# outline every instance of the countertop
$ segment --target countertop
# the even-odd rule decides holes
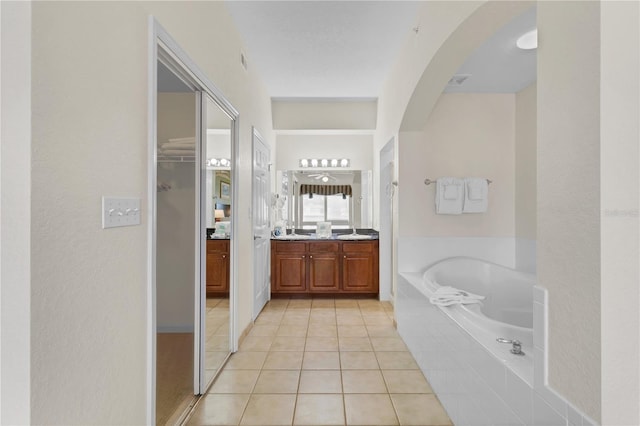
[[[340,235],[347,235],[352,234],[353,230],[349,229],[343,229],[333,230],[332,234],[330,238],[319,238],[314,230],[296,229],[295,233],[299,235],[308,235],[310,238],[300,239],[290,239],[280,238],[273,236],[271,240],[282,241],[322,241],[364,241],[379,240],[379,232],[372,229],[356,229],[358,235],[367,235],[371,238],[358,240],[359,239],[350,240],[337,238]],[[292,234],[289,230],[286,234]]]

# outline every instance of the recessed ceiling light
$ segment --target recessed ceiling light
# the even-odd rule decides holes
[[[517,47],[521,49],[526,50],[536,49],[538,44],[537,35],[537,28],[526,33],[519,37],[516,43]]]

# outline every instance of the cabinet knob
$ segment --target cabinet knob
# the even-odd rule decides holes
[[[226,259],[226,255],[222,255],[223,260],[225,257]]]
[[[306,258],[305,254],[304,256],[303,254],[302,259]]]
[[[310,255],[309,258],[312,259],[314,257]]]
[[[345,259],[348,257],[345,255],[342,257]]]

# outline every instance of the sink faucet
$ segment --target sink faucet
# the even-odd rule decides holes
[[[355,225],[354,224],[352,228],[353,232],[352,235],[357,235],[357,233]]]

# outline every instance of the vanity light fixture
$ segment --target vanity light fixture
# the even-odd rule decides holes
[[[211,158],[207,159],[206,164],[207,166],[216,167],[229,167],[231,164],[230,159],[226,158]]]
[[[537,33],[537,28],[524,34],[517,39],[516,44],[517,47],[523,50],[529,50],[536,49],[538,44]]]
[[[321,159],[314,158],[308,159],[304,158],[299,160],[299,164],[300,168],[317,168],[340,167],[345,168],[350,166],[350,160],[345,158],[341,159],[333,158],[335,159],[329,159],[325,158]]]

